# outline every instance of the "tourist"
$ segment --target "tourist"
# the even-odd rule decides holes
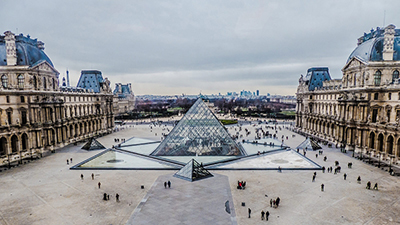
[[[374,189],[378,190],[378,184],[376,182],[373,188]]]
[[[312,180],[312,182],[314,182],[316,177],[317,176],[313,175]]]
[[[261,214],[261,220],[264,220],[264,217],[265,213],[262,209]]]
[[[168,184],[168,188],[171,188],[171,183],[168,179],[168,183],[166,184]]]
[[[99,183],[98,181],[98,187],[100,190],[101,185],[100,181]]]
[[[251,210],[252,209],[248,208],[248,218],[251,218]]]
[[[67,158],[66,163],[67,161],[67,165],[69,165],[69,160]]]
[[[270,201],[270,207],[272,207],[273,200],[271,198]]]
[[[318,158],[318,154],[316,154],[316,158]]]
[[[362,177],[358,176],[357,181],[359,183],[361,183],[361,178]]]
[[[324,184],[321,184],[321,190],[323,193],[324,189]]]
[[[111,199],[110,198],[109,194],[108,196],[107,194],[107,200]]]
[[[103,195],[103,200],[107,201],[107,194],[105,192]]]
[[[370,189],[371,185],[371,182],[369,180],[367,183],[366,189]]]
[[[347,176],[347,174],[345,172],[344,174],[343,177],[344,175],[344,180],[346,180]]]
[[[323,165],[322,170],[324,174],[325,172],[325,167]]]
[[[279,207],[280,199],[281,198],[277,197],[276,202],[276,206]]]
[[[267,222],[270,214],[269,211],[266,211],[265,215],[266,219]]]
[[[73,160],[71,157],[70,160],[71,164]]]
[[[94,180],[94,173],[91,174],[92,180]]]
[[[164,182],[164,187],[167,188],[167,182]]]
[[[84,178],[84,175],[82,173],[81,175],[81,180],[85,179]]]
[[[327,159],[327,157],[325,155],[323,160],[326,161]]]
[[[116,197],[116,202],[119,202],[119,194],[117,192]]]

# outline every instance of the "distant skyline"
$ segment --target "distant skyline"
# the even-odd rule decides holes
[[[70,84],[77,85],[81,70],[93,69],[102,71],[104,77],[110,78],[113,90],[116,83],[132,83],[133,92],[138,95],[151,94],[155,95],[206,94],[215,94],[243,90],[260,90],[260,95],[272,94],[289,95],[295,94],[300,74],[305,74],[309,67],[328,66],[333,79],[341,79],[341,71],[348,57],[356,46],[357,38],[373,29],[393,24],[400,27],[400,18],[397,11],[400,7],[400,1],[396,0],[378,1],[374,0],[280,1],[276,0],[266,1],[128,1],[87,1],[3,0],[0,4],[0,28],[2,33],[9,30],[17,34],[22,33],[45,42],[45,51],[60,74],[60,83],[66,75],[66,69],[70,70]]]

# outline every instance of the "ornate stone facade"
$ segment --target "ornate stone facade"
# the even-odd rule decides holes
[[[41,156],[64,146],[87,138],[112,132],[114,126],[112,101],[113,97],[109,86],[104,88],[98,93],[82,88],[59,87],[59,74],[48,57],[44,54],[44,43],[21,35],[17,36],[8,31],[4,36],[0,36],[0,159],[0,165],[8,165],[21,162],[22,159]]]
[[[116,116],[131,112],[134,110],[136,101],[134,93],[133,94],[131,83],[124,84],[120,83],[116,83],[115,86],[114,93],[113,91],[114,97],[114,113]]]
[[[400,160],[400,85],[399,81],[400,63],[400,30],[395,29],[395,25],[390,25],[383,29],[378,28],[359,38],[357,47],[350,56],[342,71],[343,75],[341,79],[325,81],[313,91],[308,90],[309,82],[302,77],[300,78],[297,93],[296,127],[303,132],[322,139],[341,145],[347,149],[378,156],[383,160]]]

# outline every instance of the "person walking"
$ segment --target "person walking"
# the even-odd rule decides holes
[[[270,214],[269,211],[266,211],[265,215],[266,219],[267,222]]]
[[[84,178],[84,175],[82,173],[81,175],[81,180],[85,179]]]
[[[70,160],[71,164],[73,161],[73,159],[71,157]]]
[[[277,196],[276,202],[276,206],[279,207],[280,202],[280,198],[278,197]]]
[[[369,180],[367,183],[366,189],[370,189],[371,185],[371,182]]]
[[[99,183],[98,181],[98,187],[100,190],[101,185],[100,181]]]
[[[116,202],[119,202],[119,194],[117,192],[116,197]]]
[[[94,173],[91,174],[92,180],[94,180]]]
[[[265,213],[262,209],[261,214],[261,220],[264,220]]]
[[[317,176],[313,175],[312,180],[312,182],[314,182],[316,177]]]
[[[171,188],[171,183],[168,179],[168,188]]]
[[[69,160],[67,158],[66,163],[67,161],[67,165],[69,165]]]
[[[321,184],[321,190],[323,193],[324,189],[324,184]]]
[[[251,210],[252,209],[248,208],[248,218],[251,218]]]
[[[361,178],[362,177],[358,176],[357,181],[359,183],[361,183]]]
[[[347,176],[347,174],[345,172],[344,174],[343,177],[344,175],[344,180],[346,180]]]
[[[271,198],[270,201],[270,207],[272,207],[273,200]]]
[[[167,182],[164,182],[164,187],[167,188]]]
[[[378,184],[376,182],[373,188],[374,189],[378,190]]]

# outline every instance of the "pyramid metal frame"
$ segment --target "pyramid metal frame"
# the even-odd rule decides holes
[[[305,138],[307,139],[304,141],[295,148],[298,149],[303,149],[307,148],[307,150],[316,150],[321,149],[323,148],[314,141],[309,138]]]
[[[208,170],[204,169],[203,165],[199,163],[194,159],[191,159],[184,167],[174,174],[174,176],[179,178],[193,182],[194,181],[210,177],[214,177],[213,176]]]
[[[94,138],[90,138],[86,144],[84,145],[83,146],[81,149],[89,150],[93,150],[106,149],[106,147],[105,147],[99,142]]]
[[[164,140],[150,155],[155,156],[217,156],[243,156],[247,155],[243,147],[234,141],[217,118],[204,102],[201,98],[199,98]]]

